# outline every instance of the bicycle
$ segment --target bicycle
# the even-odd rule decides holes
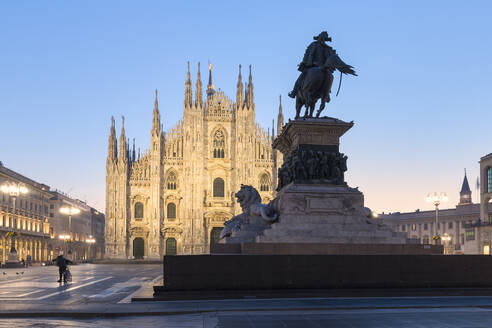
[[[63,281],[66,282],[71,282],[72,280],[72,276],[70,271],[68,267],[67,267],[63,273]]]

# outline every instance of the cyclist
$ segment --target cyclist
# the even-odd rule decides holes
[[[56,263],[56,264],[59,268],[59,280],[56,282],[62,282],[62,278],[64,277],[64,273],[67,268],[68,263],[69,264],[73,264],[73,262],[65,258],[64,259],[63,252],[61,252],[59,256],[55,259]]]

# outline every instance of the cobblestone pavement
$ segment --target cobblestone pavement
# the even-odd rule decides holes
[[[343,327],[492,327],[492,296],[485,296],[353,297],[268,299],[251,299],[150,302],[130,302],[132,296],[149,289],[154,283],[162,278],[162,266],[149,264],[97,264],[84,264],[71,267],[74,282],[67,284],[57,284],[58,274],[56,267],[37,267],[26,269],[0,269],[0,328],[23,327],[39,328],[48,327],[144,327],[220,327],[242,328],[271,327],[299,327],[304,328]]]
[[[0,269],[0,302],[12,304],[19,303],[23,304],[36,303],[69,304],[102,302],[107,303],[114,303],[122,301],[128,296],[135,292],[145,284],[150,282],[162,275],[162,265],[131,265],[81,264],[70,266],[73,279],[72,283],[57,283],[58,277],[58,268],[55,266],[8,269]]]

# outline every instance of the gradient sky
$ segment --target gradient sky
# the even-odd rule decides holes
[[[127,136],[136,138],[137,147],[148,148],[152,116],[154,89],[158,89],[162,121],[166,130],[182,117],[186,61],[191,61],[193,84],[198,60],[202,63],[202,76],[206,76],[207,60],[213,63],[214,83],[234,99],[238,64],[253,64],[257,121],[267,129],[277,114],[279,93],[283,95],[285,119],[294,117],[294,101],[286,96],[298,75],[296,67],[313,36],[326,29],[333,38],[332,45],[346,62],[354,66],[360,77],[344,77],[340,94],[327,106],[324,114],[355,122],[355,126],[342,138],[341,150],[349,156],[347,182],[364,192],[367,206],[377,211],[409,211],[432,208],[423,200],[429,191],[447,192],[450,199],[444,207],[453,207],[457,204],[465,167],[476,199],[475,183],[480,157],[492,152],[492,29],[490,1],[325,1],[78,1],[0,1],[0,159],[5,166],[36,180],[67,192],[104,211],[105,165],[111,114],[117,118],[117,133],[121,126],[120,116],[125,114]]]

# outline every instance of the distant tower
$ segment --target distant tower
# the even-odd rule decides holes
[[[465,170],[465,174],[460,193],[460,200],[459,205],[465,205],[470,204],[472,203],[471,192],[467,178],[466,172],[466,168]]]

